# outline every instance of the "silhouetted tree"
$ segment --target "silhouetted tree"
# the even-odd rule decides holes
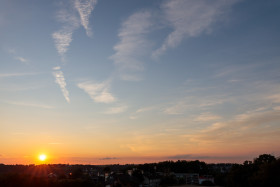
[[[263,154],[258,157],[259,158],[254,159],[254,164],[259,165],[270,163],[274,162],[275,160],[276,162],[276,158],[273,156],[269,154]]]
[[[259,157],[254,159],[254,162],[249,161],[245,161],[243,165],[237,165],[237,164],[233,166],[227,178],[227,186],[230,187],[276,187],[280,186],[280,180],[279,182],[280,174],[280,160],[275,160],[277,159],[273,156],[268,154],[264,154],[259,156]]]

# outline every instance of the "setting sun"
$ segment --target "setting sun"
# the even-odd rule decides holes
[[[40,156],[39,154],[39,160],[41,161],[45,161],[47,157],[45,154],[41,154]]]

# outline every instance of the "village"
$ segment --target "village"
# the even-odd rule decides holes
[[[66,183],[77,183],[77,181],[82,181],[85,183],[91,184],[91,186],[100,186],[113,187],[124,186],[151,187],[175,185],[202,185],[213,186],[215,183],[214,175],[228,173],[233,164],[205,164],[204,162],[196,161],[165,161],[167,162],[137,165],[132,164],[122,165],[117,164],[113,165],[78,165],[60,164],[26,165],[8,165],[0,164],[0,173],[16,173],[21,175],[24,177],[32,176],[34,178],[42,179],[48,181],[48,183],[61,183],[64,187]],[[10,177],[16,177],[11,175]]]

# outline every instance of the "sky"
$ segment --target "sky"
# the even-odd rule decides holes
[[[114,164],[156,162],[167,160],[201,160],[207,162],[236,162],[241,163],[246,159],[250,160],[264,153],[280,157],[280,1],[276,0],[147,0],[50,0],[46,1],[28,0],[1,0],[0,7],[0,163],[9,164],[24,164],[39,163],[37,156],[43,153],[47,155],[47,163],[98,164]]]

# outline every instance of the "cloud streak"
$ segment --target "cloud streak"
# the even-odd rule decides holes
[[[13,105],[24,106],[33,107],[40,108],[49,109],[53,109],[54,107],[49,105],[41,104],[31,103],[23,102],[7,101],[5,103]]]
[[[134,113],[142,113],[150,111],[155,109],[157,107],[153,106],[148,107],[140,108]]]
[[[53,33],[52,36],[54,40],[57,51],[61,57],[64,57],[64,54],[68,51],[68,47],[69,47],[72,40],[72,35],[75,29],[76,30],[79,26],[80,24],[78,19],[73,12],[72,12],[65,10],[60,10],[57,15],[57,19],[61,24],[62,22],[62,28],[59,30]]]
[[[66,87],[66,83],[63,72],[62,72],[60,67],[54,67],[53,70],[54,70],[53,75],[56,79],[55,82],[56,83],[59,85],[65,99],[68,103],[70,103],[69,92]]]
[[[0,78],[6,78],[13,77],[28,76],[35,75],[39,73],[7,73],[5,74],[0,74]]]
[[[116,157],[105,157],[103,158],[98,159],[100,160],[114,160],[119,158]]]
[[[201,122],[215,121],[221,119],[221,116],[216,115],[209,113],[203,113],[201,114],[194,119],[194,121]]]
[[[17,60],[18,60],[23,63],[27,63],[28,61],[26,58],[20,57],[19,56],[14,58]]]
[[[274,103],[280,103],[280,94],[276,94],[266,97]]]
[[[86,82],[78,83],[78,85],[77,86],[86,92],[91,98],[94,102],[101,103],[111,103],[116,101],[116,98],[110,93],[109,88],[110,86],[108,82],[96,83],[88,81]]]
[[[211,1],[203,0],[187,0],[189,1],[181,0],[173,0],[171,1],[165,1],[162,6],[162,11],[165,17],[165,21],[168,26],[173,28],[173,30],[167,37],[163,43],[160,48],[159,48],[153,52],[153,57],[157,58],[159,56],[163,54],[166,50],[170,48],[174,48],[180,44],[183,39],[190,37],[195,37],[201,34],[210,30],[212,24],[222,19],[227,11],[237,0],[226,1],[222,0],[215,0]]]
[[[113,107],[108,109],[105,113],[106,114],[117,114],[125,112],[127,108],[127,106],[119,106],[117,107]]]
[[[140,79],[134,73],[143,70],[143,63],[144,63],[141,59],[142,56],[147,53],[147,49],[150,45],[149,41],[146,38],[146,34],[150,32],[150,29],[152,25],[150,12],[146,11],[140,11],[142,12],[137,12],[133,14],[125,21],[123,23],[118,35],[120,39],[120,42],[114,46],[115,54],[110,57],[114,62],[121,74],[120,76],[122,80],[129,80],[134,81]]]
[[[280,119],[280,115],[278,111],[272,111],[260,111],[248,112],[245,114],[240,114],[244,117],[240,118],[240,115],[238,115],[231,121],[221,122],[215,123],[198,133],[190,136],[190,140],[194,142],[198,142],[202,144],[233,144],[240,145],[240,143],[244,144],[246,141],[246,144],[250,144],[254,143],[259,144],[265,144],[267,140],[275,140],[275,142],[279,142],[279,135],[280,129],[276,126],[272,125],[279,123]]]
[[[163,111],[165,114],[174,115],[185,114],[186,112],[195,111],[193,110],[199,111],[208,109],[222,104],[226,101],[229,101],[230,99],[231,98],[226,99],[222,96],[203,96],[203,98],[199,96],[186,96],[186,97],[179,99],[180,100],[176,102],[167,107],[164,108]],[[208,118],[208,119],[215,117],[213,115],[211,118],[210,114],[207,114],[210,116],[206,116],[207,113],[204,113],[205,116],[203,116]],[[197,116],[196,120],[202,120],[202,116],[198,117]],[[219,116],[215,116],[216,117],[214,118],[218,117]]]
[[[91,12],[94,10],[96,3],[97,5],[97,0],[75,0],[75,7],[79,13],[80,17],[81,23],[84,28],[85,29],[88,36],[92,36],[92,32],[89,26],[89,20]]]
[[[165,114],[174,115],[184,114],[184,112],[188,109],[192,107],[192,106],[186,103],[184,102],[186,101],[181,101],[177,103],[172,105],[172,106],[167,107],[163,109],[163,111]]]
[[[89,36],[91,35],[91,31],[89,27],[89,19],[90,15],[94,8],[97,2],[97,0],[89,0],[83,1],[79,0],[75,0],[74,3],[74,7],[78,12],[80,16],[80,20],[77,15],[75,11],[69,8],[67,9],[62,9],[58,12],[56,16],[58,22],[62,23],[62,27],[57,31],[52,34],[52,36],[54,40],[57,51],[62,58],[63,59],[66,52],[67,52],[71,42],[72,42],[72,38],[73,32],[77,29],[82,25],[85,29],[87,33],[88,37]]]

